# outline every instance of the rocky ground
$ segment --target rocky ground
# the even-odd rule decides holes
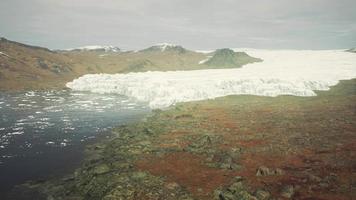
[[[110,140],[88,147],[88,156],[83,166],[73,174],[61,179],[57,179],[44,182],[32,182],[17,188],[23,191],[25,187],[28,194],[35,194],[48,199],[106,199],[208,199],[225,200],[256,199],[260,200],[275,199],[323,199],[328,200],[356,199],[356,80],[342,82],[328,92],[319,92],[317,97],[304,97],[282,96],[278,97],[232,96],[203,101],[180,104],[164,111],[155,110],[151,116],[139,123],[120,127],[114,130],[114,136]]]

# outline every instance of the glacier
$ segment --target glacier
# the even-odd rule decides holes
[[[233,49],[236,51],[244,51],[254,57],[263,59],[263,62],[250,64],[246,65],[241,68],[231,69],[215,69],[184,71],[172,71],[162,72],[154,71],[123,74],[88,74],[80,77],[66,84],[67,87],[75,91],[87,91],[97,93],[114,93],[127,96],[136,100],[148,103],[151,108],[164,108],[179,102],[193,101],[213,98],[230,95],[240,95],[244,94],[268,96],[288,95],[303,96],[316,96],[315,90],[327,90],[332,86],[337,84],[339,80],[351,79],[356,77],[356,55],[342,50],[268,50],[246,49]]]

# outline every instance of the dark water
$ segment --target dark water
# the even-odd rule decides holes
[[[150,111],[147,105],[138,103],[125,97],[117,95],[105,95],[64,91],[53,91],[47,92],[7,93],[0,93],[0,197],[5,197],[14,185],[20,184],[28,180],[41,179],[63,174],[80,165],[83,155],[84,146],[89,143],[94,142],[97,138],[106,137],[109,133],[111,128],[118,125],[138,120]]]

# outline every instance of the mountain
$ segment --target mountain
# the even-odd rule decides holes
[[[70,49],[64,51],[86,51],[103,52],[107,52],[116,53],[121,52],[120,48],[113,46],[103,46],[97,45],[94,45],[90,46],[86,46]]]
[[[145,49],[141,50],[141,52],[171,52],[182,53],[186,53],[188,50],[179,45],[172,44],[166,43],[160,43]]]
[[[219,49],[214,52],[212,56],[207,59],[200,62],[200,64],[202,64],[213,67],[218,66],[220,67],[218,68],[229,68],[240,67],[248,63],[255,62],[260,62],[263,60],[256,58],[254,58],[250,56],[244,52],[234,52],[233,50],[226,48],[222,49]]]
[[[43,88],[53,87],[58,84],[55,82],[63,82],[71,79],[75,77],[73,73],[73,64],[70,58],[64,55],[57,53],[45,48],[35,46],[27,45],[1,38],[0,41],[0,89],[20,89]]]
[[[348,51],[346,52],[356,53],[356,48],[352,48],[345,51]]]
[[[138,51],[120,51],[117,47],[105,46],[90,46],[67,50],[52,51],[46,48],[28,45],[0,38],[0,90],[19,90],[24,89],[28,90],[64,88],[66,83],[82,75],[92,73],[110,73],[108,74],[121,73],[155,71],[196,70],[203,69],[222,68],[241,67],[241,65],[261,60],[253,58],[244,53],[236,53],[231,50],[219,50],[209,54],[188,50],[179,45],[165,44],[160,44]],[[205,62],[201,61],[208,60]]]

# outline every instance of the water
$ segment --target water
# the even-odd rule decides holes
[[[109,134],[111,128],[118,125],[138,120],[144,116],[150,110],[146,104],[136,102],[120,95],[108,94],[102,95],[98,94],[64,91],[14,93],[0,93],[0,196],[4,196],[14,185],[23,183],[27,180],[46,178],[67,172],[80,164],[83,154],[84,146],[99,137],[104,137]]]

